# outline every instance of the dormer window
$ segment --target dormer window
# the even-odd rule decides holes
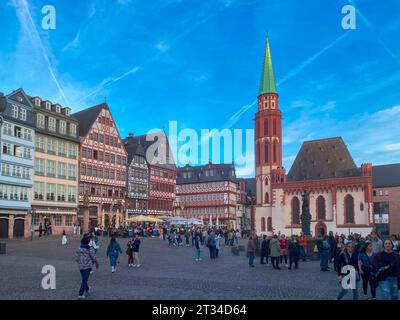
[[[37,97],[34,99],[34,102],[35,106],[40,107],[41,103],[41,99]]]
[[[49,102],[45,102],[45,107],[46,109],[51,111],[51,103]]]
[[[55,110],[57,113],[61,113],[61,106],[57,104],[55,106]]]

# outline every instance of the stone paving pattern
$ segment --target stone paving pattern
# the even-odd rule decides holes
[[[249,268],[245,252],[240,252],[240,256],[233,256],[229,247],[222,246],[219,259],[214,261],[209,260],[207,247],[202,250],[203,261],[193,261],[194,253],[193,247],[168,247],[167,241],[157,238],[142,238],[142,242],[140,255],[142,266],[138,268],[128,268],[125,250],[127,239],[119,239],[123,253],[116,273],[112,274],[105,253],[109,238],[102,238],[98,256],[100,267],[90,276],[89,285],[92,291],[90,299],[190,299],[217,299],[264,299],[268,300],[297,299],[307,300],[324,299],[334,300],[340,289],[335,272],[320,272],[318,261],[310,261],[300,264],[299,270],[289,270],[284,267],[280,270],[274,270],[271,266],[261,265],[257,256],[255,268]],[[74,259],[74,254],[79,244],[79,237],[70,238],[66,246],[61,246],[61,237],[47,237],[33,240],[12,240],[7,242],[7,255],[0,255],[0,269],[2,273],[0,289],[0,299],[77,299],[80,282],[80,274]],[[56,290],[42,290],[41,285],[42,276],[41,271],[44,265],[53,265],[56,269]],[[351,299],[349,293],[345,299]]]

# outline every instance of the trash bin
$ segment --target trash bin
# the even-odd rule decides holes
[[[6,254],[6,243],[0,243],[0,254]]]

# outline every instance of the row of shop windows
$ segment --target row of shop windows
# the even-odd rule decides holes
[[[55,226],[63,226],[62,221],[62,216],[58,215],[54,215],[52,220]],[[64,226],[73,226],[73,216],[71,215],[66,215],[65,218],[65,222]],[[33,225],[35,226],[39,226],[41,221],[43,220],[42,218],[38,216],[34,216],[32,219]]]
[[[73,143],[68,143],[62,140],[57,139],[40,135],[35,135],[35,150],[39,152],[45,152],[49,154],[56,155],[64,157],[68,157],[72,159],[76,159],[78,151],[78,145]]]

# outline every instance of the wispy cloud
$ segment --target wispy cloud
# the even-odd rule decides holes
[[[11,4],[15,7],[18,19],[20,23],[21,27],[21,31],[31,40],[31,44],[33,48],[38,47],[41,53],[52,79],[56,85],[61,96],[66,104],[70,105],[69,101],[66,96],[57,78],[56,73],[49,58],[48,52],[43,43],[33,19],[29,9],[29,6],[26,0],[11,0]]]
[[[324,53],[328,50],[333,47],[346,37],[347,37],[349,33],[347,32],[337,38],[319,51],[301,63],[289,72],[288,74],[278,81],[277,85],[279,86],[298,74],[312,63]]]
[[[169,45],[162,41],[159,41],[155,46],[156,49],[163,53],[168,51],[169,49]]]
[[[357,6],[356,11],[357,14],[361,19],[367,27],[371,33],[375,35],[376,38],[381,45],[384,49],[393,59],[397,60],[397,56],[393,53],[387,45],[382,39],[379,35],[376,34],[376,32],[368,18],[365,16],[359,8],[359,6]],[[354,6],[356,6],[356,5],[354,0],[349,0],[349,3]]]
[[[223,126],[223,128],[230,128],[238,122],[245,112],[257,104],[257,100],[254,100],[252,103],[244,105],[234,114],[229,118],[228,122],[226,122]]]
[[[80,30],[79,30],[74,39],[68,43],[66,45],[61,51],[64,52],[70,49],[75,48],[78,46],[80,39]]]
[[[107,87],[131,75],[136,73],[140,70],[140,66],[135,66],[131,68],[131,69],[120,75],[115,77],[109,77],[102,80],[95,90],[92,91],[88,94],[80,98],[79,99],[79,100],[75,103],[78,104],[95,95]]]

